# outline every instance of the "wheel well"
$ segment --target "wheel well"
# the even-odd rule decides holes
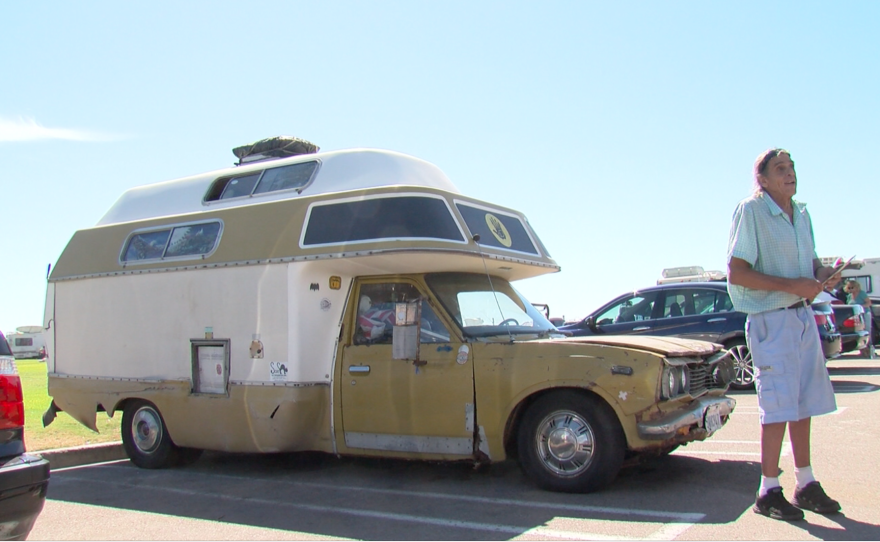
[[[734,332],[721,337],[719,341],[714,341],[723,344],[721,345],[726,345],[734,341],[739,340],[745,340],[745,336],[744,332]]]
[[[128,404],[139,399],[137,398],[130,398],[132,397],[123,399],[114,405],[113,412],[123,412]]]
[[[555,387],[540,390],[524,398],[513,410],[506,424],[503,439],[504,447],[506,456],[513,459],[518,459],[518,452],[517,439],[521,420],[527,410],[534,402],[543,397],[551,394],[563,392],[575,392],[586,397],[592,396],[606,404],[608,403],[599,395],[583,388],[573,387]]]

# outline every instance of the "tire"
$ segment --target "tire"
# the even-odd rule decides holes
[[[178,464],[180,458],[179,453],[180,449],[174,444],[169,435],[164,420],[155,405],[145,400],[136,400],[127,404],[124,410],[121,428],[123,446],[132,463],[141,468],[154,469],[171,467]]]
[[[626,440],[618,419],[611,407],[596,397],[573,391],[559,391],[541,397],[530,406],[523,417],[518,434],[518,451],[520,464],[526,474],[541,488],[553,491],[580,493],[596,491],[609,483],[615,478],[623,463],[626,451]]]
[[[753,389],[755,384],[755,371],[750,352],[745,339],[735,339],[724,345],[730,352],[734,362],[734,366],[735,376],[729,387],[736,390],[746,390]]]

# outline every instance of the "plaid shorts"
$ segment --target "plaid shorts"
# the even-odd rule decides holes
[[[813,311],[805,307],[795,309],[780,309],[749,315],[746,324],[746,338],[756,372],[756,386],[761,424],[797,421],[806,418],[829,413],[836,410],[835,396],[827,370]]]

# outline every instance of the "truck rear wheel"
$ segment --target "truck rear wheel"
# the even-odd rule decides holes
[[[626,449],[625,437],[619,422],[612,409],[600,399],[572,391],[553,392],[538,399],[526,412],[518,436],[518,449],[521,466],[525,472],[541,488],[554,491],[586,493],[600,489],[615,478],[623,462]]]
[[[149,469],[165,468],[177,465],[179,460],[179,449],[170,438],[164,420],[155,405],[145,400],[136,400],[127,404],[124,410],[121,428],[123,446],[131,461],[138,467]]]

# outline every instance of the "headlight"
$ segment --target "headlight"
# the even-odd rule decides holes
[[[688,389],[688,371],[686,366],[665,366],[661,378],[661,391],[663,398],[670,399],[686,393]]]
[[[675,396],[677,392],[678,383],[679,381],[677,368],[672,366],[665,366],[661,378],[661,392],[664,399],[669,399]]]

